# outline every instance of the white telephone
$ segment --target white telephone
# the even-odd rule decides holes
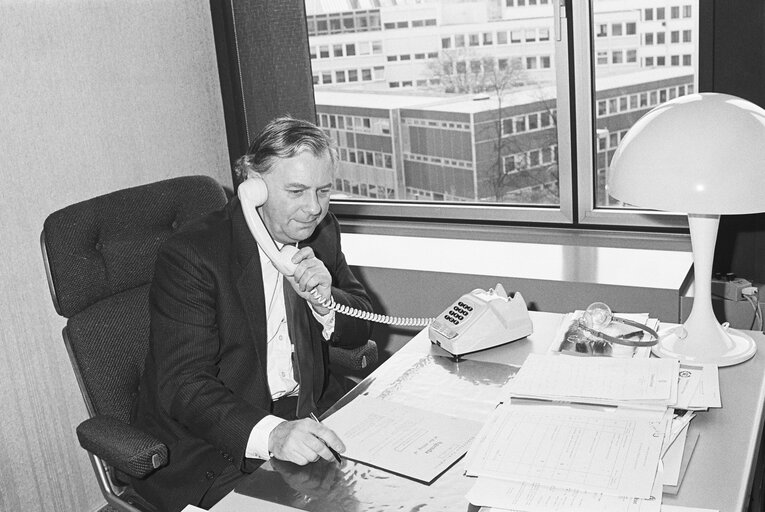
[[[405,318],[382,315],[355,309],[335,302],[331,299],[322,299],[316,290],[311,291],[323,306],[342,314],[388,325],[407,326],[429,326],[429,337],[432,342],[457,356],[503,344],[527,336],[534,331],[523,297],[518,292],[509,298],[503,287],[498,284],[496,288],[488,291],[476,290],[463,296],[437,318]],[[293,276],[296,266],[291,260],[298,249],[291,245],[285,245],[279,250],[266,228],[257,210],[268,198],[267,186],[262,178],[250,177],[238,186],[238,194],[246,222],[253,236],[279,272],[286,276]]]

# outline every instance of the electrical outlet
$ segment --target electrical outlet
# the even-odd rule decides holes
[[[713,296],[720,297],[727,300],[736,301],[745,300],[741,291],[746,288],[752,286],[750,282],[746,279],[727,276],[729,277],[713,277],[711,284],[711,292]]]

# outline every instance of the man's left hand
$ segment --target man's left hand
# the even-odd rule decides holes
[[[330,274],[323,262],[315,257],[313,250],[309,247],[302,247],[292,258],[292,262],[297,265],[294,275],[287,278],[293,288],[299,295],[310,303],[318,314],[325,315],[329,313],[329,309],[321,305],[311,292],[315,288],[322,299],[330,299],[332,279]]]

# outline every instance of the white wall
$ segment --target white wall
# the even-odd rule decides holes
[[[4,0],[0,6],[0,267],[0,511],[93,511],[104,503],[84,451],[78,446],[74,428],[86,415],[61,339],[63,320],[56,315],[49,296],[38,241],[44,217],[58,208],[105,192],[179,175],[208,174],[231,187],[225,133],[208,0]]]

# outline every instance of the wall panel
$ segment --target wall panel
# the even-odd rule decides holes
[[[3,185],[0,204],[0,379],[0,511],[95,511],[104,503],[85,453],[78,445],[74,428],[86,415],[61,339],[63,320],[56,315],[49,296],[38,241],[43,220],[49,213],[66,205],[113,190],[179,175],[208,174],[230,188],[231,180],[209,4],[203,0],[57,0],[37,1],[11,0],[0,3],[0,103],[0,173]]]

